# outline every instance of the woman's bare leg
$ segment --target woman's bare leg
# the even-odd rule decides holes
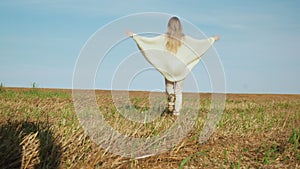
[[[169,112],[173,112],[175,108],[175,102],[176,98],[175,95],[174,82],[168,81],[166,78],[165,80],[166,92],[168,96],[168,108]]]
[[[178,81],[175,83],[174,90],[176,98],[175,105],[175,112],[173,113],[179,113],[175,115],[179,115],[180,111],[182,107],[182,90],[184,81],[182,80],[183,81]]]

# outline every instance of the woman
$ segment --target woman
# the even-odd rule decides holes
[[[196,44],[200,48],[204,41],[198,41],[184,35],[181,23],[178,17],[173,17],[169,19],[168,24],[166,35],[163,35],[152,38],[142,37],[135,34],[131,32],[127,32],[127,35],[131,37],[135,40],[142,52],[149,62],[155,66],[165,77],[165,82],[166,92],[168,95],[168,108],[169,112],[176,116],[180,115],[180,111],[182,107],[182,91],[184,80],[188,73],[182,73],[181,75],[174,73],[170,73],[163,70],[169,67],[162,69],[159,62],[167,62],[162,59],[158,61],[153,58],[153,62],[150,57],[151,53],[147,54],[147,49],[167,50],[169,52],[174,56],[181,57],[186,57],[184,58],[172,59],[168,58],[170,62],[175,62],[178,60],[185,64],[184,68],[179,68],[180,66],[177,68],[183,71],[180,72],[190,71],[193,67],[200,59],[200,58],[211,45],[221,37],[215,36],[208,39],[204,48],[201,54],[200,53],[193,57],[189,57],[191,49],[181,44],[184,42],[187,44]],[[187,56],[182,56],[185,52]],[[164,47],[157,47],[162,46]]]

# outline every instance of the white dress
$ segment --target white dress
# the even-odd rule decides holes
[[[174,82],[184,80],[193,68],[200,60],[203,55],[212,45],[215,41],[213,37],[206,39],[202,39],[200,40],[192,38],[188,36],[184,36],[181,46],[178,49],[176,54],[169,52],[166,48],[166,35],[161,35],[154,37],[147,37],[141,36],[134,34],[133,37],[138,46],[146,60],[151,64],[168,80]]]

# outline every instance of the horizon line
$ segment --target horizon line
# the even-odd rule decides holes
[[[104,91],[112,91],[123,92],[127,91],[132,92],[151,92],[160,93],[159,91],[141,90],[132,90],[118,89],[114,90],[108,89],[102,89],[98,88],[92,89],[78,89],[70,88],[48,87],[26,87],[8,86],[3,86],[0,88],[5,88],[14,90],[15,89],[21,89],[28,90],[32,89],[51,90],[71,90],[69,91],[76,90],[85,90]],[[223,93],[219,92],[201,91],[197,92],[189,91],[185,91],[182,93],[187,93],[187,94],[191,93],[208,94],[223,94],[227,95],[236,94],[255,95],[300,95],[300,93],[279,93],[273,92],[275,93],[267,92],[263,93],[255,92],[227,92]]]

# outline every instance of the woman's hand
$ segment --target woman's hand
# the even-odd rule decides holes
[[[132,37],[134,33],[130,31],[126,31],[126,34],[131,37]]]
[[[215,39],[213,40],[217,41],[221,38],[219,37],[221,36],[217,35],[212,37]]]

